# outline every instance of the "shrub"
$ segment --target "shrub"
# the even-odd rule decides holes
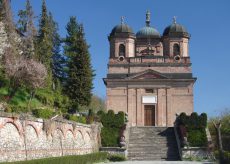
[[[93,164],[91,163],[106,161],[108,157],[108,154],[104,152],[97,152],[99,153],[95,153],[83,155],[66,156],[60,157],[56,157],[41,159],[34,160],[28,161],[12,162],[12,164]]]
[[[188,132],[188,136],[189,146],[196,147],[200,147],[207,146],[207,140],[206,133],[205,129],[200,130],[200,129],[196,130],[189,130]]]
[[[102,146],[107,147],[118,147],[119,145],[119,129],[115,128],[113,128],[103,127],[101,131],[101,142]]]
[[[69,114],[65,114],[64,116],[66,119],[80,123],[86,124],[86,117],[82,116],[78,116]]]
[[[195,112],[188,116],[184,113],[181,113],[177,120],[178,124],[181,125],[185,127],[188,134],[187,133],[188,139],[188,143],[189,141],[190,146],[201,147],[207,146],[207,138],[205,129],[207,125],[207,114],[203,113],[200,116]],[[179,128],[182,129],[184,128]]]
[[[103,114],[101,117],[101,121],[104,127],[119,128],[120,128],[124,125],[125,121],[125,116],[124,112],[119,112],[119,113],[115,115],[113,111],[109,110],[107,114]]]
[[[52,110],[48,109],[34,109],[32,112],[35,117],[40,118],[48,119],[52,117],[54,113]]]
[[[206,113],[202,113],[200,116],[200,124],[205,127],[207,127],[207,114]]]
[[[102,131],[101,132],[102,146],[109,147],[118,147],[119,145],[119,137],[120,130],[124,124],[125,122],[125,116],[124,112],[119,112],[116,114],[111,110],[110,109],[106,115],[104,112],[98,112],[100,119],[103,125]]]
[[[35,93],[35,98],[36,98],[44,104],[46,105],[50,105],[53,106],[54,104],[55,98],[52,91],[48,89],[37,89]]]
[[[126,159],[124,156],[120,155],[109,155],[109,158],[108,156],[109,161],[114,161],[112,162],[121,161],[125,161]]]
[[[182,112],[178,118],[179,124],[187,125],[185,124],[187,124],[187,119],[188,121],[187,116],[183,111],[183,114]]]
[[[230,152],[226,151],[224,151],[223,154],[223,161],[221,161],[225,164],[225,163],[228,164],[230,163]],[[220,159],[219,151],[214,151],[214,154],[217,159]]]
[[[12,111],[12,112],[17,113],[27,113],[31,111],[26,107],[13,105],[10,105],[10,107]]]

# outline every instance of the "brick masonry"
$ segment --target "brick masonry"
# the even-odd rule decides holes
[[[77,155],[90,153],[95,152],[99,150],[100,140],[100,125],[96,124],[88,125],[61,120],[57,121],[53,121],[48,124],[46,120],[32,118],[22,119],[18,116],[14,116],[4,113],[0,113],[0,162],[18,161],[35,159],[42,158],[63,156],[70,155]]]
[[[167,34],[167,31],[161,35],[154,34],[149,31],[149,27],[144,28],[144,31],[141,30],[136,34],[127,29],[127,25],[122,24],[115,27],[110,34],[109,38],[110,48],[110,52],[108,66],[108,73],[106,78],[103,79],[106,86],[106,100],[107,110],[122,111],[128,114],[128,126],[148,126],[171,127],[175,121],[176,115],[185,112],[186,114],[190,114],[194,111],[193,98],[193,88],[196,78],[192,74],[192,65],[189,52],[189,43],[190,35],[183,27],[176,29],[171,28],[175,26],[176,22],[174,21]],[[156,101],[150,101],[144,102],[143,99],[151,97]],[[155,93],[147,93],[147,89],[154,89]],[[119,49],[120,45],[125,47],[125,52],[123,52]],[[151,110],[147,109],[149,105],[151,105]],[[177,23],[177,27],[182,26]],[[123,27],[121,29],[116,27]]]

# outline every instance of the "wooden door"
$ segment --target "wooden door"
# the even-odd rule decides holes
[[[144,112],[145,110],[144,114],[145,126],[155,126],[155,105],[145,105],[144,108]]]

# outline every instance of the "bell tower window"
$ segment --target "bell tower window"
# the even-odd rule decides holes
[[[125,45],[124,44],[120,44],[119,47],[119,56],[125,56]]]
[[[173,47],[173,55],[175,56],[180,55],[180,46],[178,44],[174,44]]]

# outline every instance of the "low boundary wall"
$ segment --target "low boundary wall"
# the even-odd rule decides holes
[[[48,120],[38,119],[30,117],[23,117],[19,115],[11,114],[0,112],[0,162],[19,161],[27,160],[50,157],[55,157],[69,155],[74,155],[85,154],[95,152],[99,150],[100,140],[100,125],[98,124],[86,125],[74,122],[63,120]]]

